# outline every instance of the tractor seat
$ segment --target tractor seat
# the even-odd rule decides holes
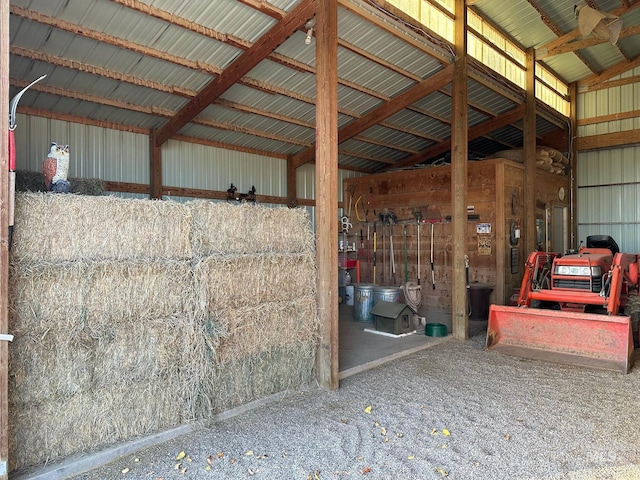
[[[617,244],[613,238],[607,235],[591,235],[587,236],[586,243],[586,248],[605,248],[609,249],[612,253],[614,255],[619,252],[619,248]]]

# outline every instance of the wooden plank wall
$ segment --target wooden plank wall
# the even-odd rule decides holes
[[[421,224],[419,241],[421,258],[422,305],[425,309],[451,313],[452,259],[452,222],[446,217],[452,215],[451,194],[451,166],[441,166],[417,170],[392,172],[347,179],[344,183],[345,212],[353,225],[347,238],[350,243],[356,243],[361,266],[361,282],[389,286],[400,286],[405,283],[404,248],[404,227],[406,223],[408,268],[409,281],[417,281],[418,228],[413,216],[414,209],[421,211],[426,222]],[[468,163],[468,180],[467,203],[472,209],[469,213],[479,217],[468,221],[465,250],[469,258],[469,280],[494,287],[489,301],[502,304],[507,303],[515,288],[519,287],[527,252],[522,251],[523,230],[519,241],[518,272],[511,274],[510,221],[517,221],[523,229],[523,165],[509,160],[493,159]],[[537,185],[536,200],[538,206],[562,203],[568,206],[569,196],[561,203],[556,193],[561,185],[569,192],[569,178],[539,171],[536,180]],[[391,272],[389,227],[381,224],[380,213],[394,211],[398,222],[393,228],[393,239],[396,274]],[[430,218],[441,220],[434,224],[434,254],[435,290],[431,285],[430,254]],[[373,283],[372,267],[374,222],[377,233],[376,278]],[[490,224],[490,233],[477,233],[478,224]]]

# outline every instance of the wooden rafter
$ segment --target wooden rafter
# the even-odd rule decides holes
[[[452,66],[449,66],[416,85],[393,99],[390,100],[368,114],[353,121],[338,131],[338,141],[342,142],[359,134],[374,125],[405,108],[409,105],[439,89],[447,83],[451,81],[452,75]],[[315,153],[315,148],[309,148],[294,156],[292,161],[296,168],[313,160]]]
[[[503,114],[470,128],[468,132],[468,141],[471,141],[512,123],[522,118],[524,114],[524,106],[521,105]],[[393,168],[400,168],[409,167],[425,161],[445,153],[451,149],[451,138],[441,143],[419,153],[408,157],[394,164]]]
[[[630,61],[623,61],[613,66],[598,74],[589,76],[578,82],[579,88],[584,86],[589,87],[605,81],[613,77],[640,66],[640,55]]]
[[[555,35],[559,37],[563,35],[563,34],[559,27],[552,21],[548,17],[540,6],[538,5],[536,0],[527,0],[530,5],[539,13],[543,22]],[[595,68],[578,52],[575,52],[576,55],[585,66],[592,72],[596,72]]]
[[[303,0],[268,32],[262,36],[263,41],[256,43],[237,58],[218,76],[213,80],[193,99],[162,127],[157,131],[156,140],[159,144],[162,144],[189,122],[230,87],[239,80],[281,44],[297,29],[313,16],[314,10],[314,0]]]
[[[536,50],[536,59],[540,60],[560,54],[572,52],[607,42],[606,40],[601,40],[594,37],[589,37],[581,40],[577,40],[554,48],[553,50],[545,51],[541,48],[541,49]],[[635,35],[640,34],[640,25],[636,25],[622,30],[620,34],[619,38],[623,38]]]
[[[536,49],[536,58],[538,59],[557,54],[550,52],[555,52],[577,39],[581,34],[578,28],[564,34],[555,32],[558,36],[558,38]],[[640,6],[640,2],[637,1],[632,4],[626,2],[620,7],[609,12],[613,15],[622,16]],[[605,42],[597,42],[601,44]]]

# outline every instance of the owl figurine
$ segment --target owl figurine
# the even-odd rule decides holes
[[[69,193],[71,188],[70,182],[67,179],[69,164],[69,145],[62,145],[52,142],[49,154],[43,161],[43,173],[45,190],[60,193]]]

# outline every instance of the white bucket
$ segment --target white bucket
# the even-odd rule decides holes
[[[354,304],[354,286],[352,285],[346,285],[345,288],[346,305],[353,306]]]

